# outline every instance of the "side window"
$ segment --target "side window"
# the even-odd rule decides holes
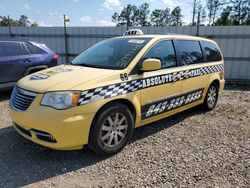
[[[199,63],[203,62],[203,57],[200,45],[198,41],[180,40],[175,41],[175,43],[177,46],[179,53],[180,57],[181,65],[187,65]]]
[[[25,44],[31,54],[45,54],[46,52],[36,46],[26,42]]]
[[[155,44],[146,54],[143,59],[145,60],[146,59],[153,58],[161,60],[162,68],[162,69],[166,68],[175,67],[176,65],[176,59],[175,52],[172,41],[168,40],[169,41],[161,41]]]
[[[9,42],[0,42],[1,46],[0,44],[0,52],[1,56],[5,57],[10,56],[18,56],[23,55],[22,52],[21,43],[17,42],[12,42],[13,41]]]
[[[201,45],[203,49],[204,54],[206,61],[210,62],[217,61],[223,60],[222,59],[222,57],[220,52],[216,44],[215,44],[211,42],[205,41],[201,41]]]

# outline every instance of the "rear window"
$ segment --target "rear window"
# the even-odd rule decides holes
[[[214,43],[206,41],[201,41],[201,46],[202,46],[205,58],[206,61],[210,62],[217,61],[221,61],[222,59],[222,57],[217,45]]]
[[[46,52],[40,48],[36,46],[29,43],[25,43],[26,46],[31,54],[45,54]]]
[[[0,55],[1,57],[14,56],[18,56],[23,55],[22,46],[21,48],[21,43],[19,42],[14,42],[10,41],[12,42],[0,42]]]
[[[192,64],[201,63],[203,62],[203,57],[200,45],[198,41],[180,40],[178,40],[174,42],[177,46],[179,52],[180,60],[181,65],[188,65]]]

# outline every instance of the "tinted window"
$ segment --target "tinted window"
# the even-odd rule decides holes
[[[183,41],[179,40],[175,42],[178,47],[179,53],[180,53],[181,65],[187,65],[199,63],[203,62],[203,58],[202,53],[199,42],[197,41],[187,41],[189,40]]]
[[[108,69],[124,69],[133,59],[149,40],[148,38],[115,38],[111,39],[105,40],[94,45],[83,52],[75,58],[72,62],[72,64],[82,66],[101,68]]]
[[[216,44],[212,43],[213,42],[202,41],[201,43],[203,50],[206,61],[210,62],[214,61],[218,61],[222,60],[222,58],[219,50]]]
[[[176,60],[175,51],[173,46],[172,41],[161,41],[154,45],[146,54],[143,59],[153,58],[161,60],[162,68],[162,69],[167,68],[168,68],[176,66]]]
[[[47,53],[45,51],[38,47],[29,43],[25,43],[26,46],[31,54],[42,54]]]
[[[22,54],[25,55],[30,55],[29,51],[28,50],[25,46],[23,42],[21,45],[22,50]]]
[[[16,56],[23,55],[22,52],[21,44],[18,42],[0,42],[0,56]]]

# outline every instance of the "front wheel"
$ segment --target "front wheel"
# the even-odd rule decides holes
[[[203,104],[203,105],[205,109],[210,111],[211,110],[216,106],[218,98],[218,92],[219,88],[218,88],[217,84],[213,83],[209,86],[205,99],[205,100]]]
[[[127,143],[130,139],[132,135],[134,126],[134,119],[132,114],[128,107],[120,103],[113,103],[103,108],[96,116],[96,118],[93,123],[90,132],[89,143],[89,147],[95,152],[102,155],[107,155],[114,154],[118,152],[123,149],[123,148]]]

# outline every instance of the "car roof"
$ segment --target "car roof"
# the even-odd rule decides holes
[[[7,41],[20,42],[35,42],[29,39],[13,38],[0,38],[0,41],[5,41],[3,42]]]
[[[215,42],[212,40],[201,37],[193,36],[189,35],[177,34],[168,33],[166,34],[160,34],[146,35],[142,34],[144,35],[134,35],[120,36],[115,38],[142,38],[159,39],[176,39],[189,40],[202,41],[206,41]]]

